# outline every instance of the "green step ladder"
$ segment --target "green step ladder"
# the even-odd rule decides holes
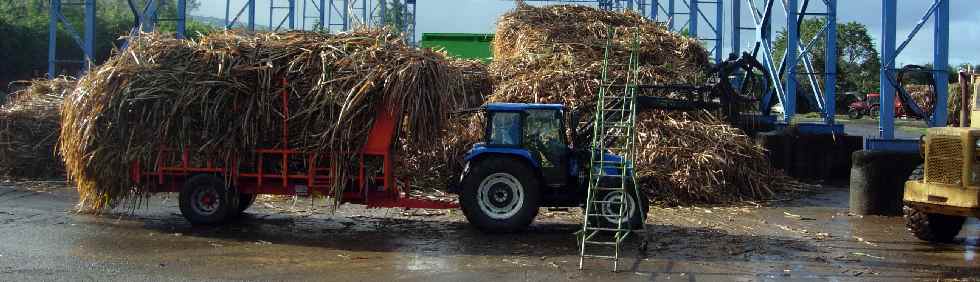
[[[597,97],[592,139],[589,183],[582,229],[576,234],[580,248],[580,262],[579,269],[583,269],[586,259],[612,260],[614,272],[618,270],[622,244],[635,232],[643,232],[645,224],[638,227],[630,226],[625,204],[627,193],[638,193],[638,189],[626,189],[636,183],[633,174],[634,169],[636,133],[636,96],[639,71],[639,60],[637,52],[639,48],[639,30],[634,31],[629,61],[626,67],[626,77],[618,79],[611,77],[609,67],[625,65],[610,65],[613,40],[616,35],[614,29],[610,28],[608,32],[603,61],[601,83]],[[622,161],[605,159],[602,153],[610,153],[624,157]],[[615,226],[602,223],[605,218],[611,218],[616,222]],[[617,196],[598,198],[609,193],[621,193]],[[607,212],[618,209],[618,215],[612,215]],[[638,204],[633,209],[643,210]],[[645,223],[646,214],[641,216]],[[606,170],[615,170],[612,174]],[[640,199],[634,195],[632,199]]]

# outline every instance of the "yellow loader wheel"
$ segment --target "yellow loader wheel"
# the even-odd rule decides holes
[[[965,221],[966,217],[926,213],[912,206],[906,205],[903,209],[905,215],[907,228],[919,239],[931,242],[951,242],[960,231]]]
[[[903,212],[906,219],[906,227],[919,239],[931,242],[951,242],[960,231],[966,219],[966,217],[927,213],[908,204],[903,206]],[[923,166],[919,165],[909,176],[909,180],[921,181],[923,178]]]

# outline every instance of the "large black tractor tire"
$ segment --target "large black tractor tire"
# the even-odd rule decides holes
[[[538,212],[540,193],[539,182],[532,169],[524,163],[508,158],[488,158],[472,164],[470,171],[462,181],[462,192],[460,196],[460,203],[464,214],[469,222],[482,231],[490,233],[502,233],[520,231],[532,223]]]
[[[645,223],[645,216],[649,210],[649,201],[645,193],[641,191],[637,192],[634,184],[627,184],[627,188],[625,192],[628,195],[625,207],[625,212],[628,217],[628,221],[623,221],[619,215],[620,204],[598,203],[592,208],[598,208],[598,210],[590,211],[593,216],[589,216],[591,220],[596,220],[599,226],[606,228],[618,228],[620,220],[624,229],[638,230],[642,228]],[[623,192],[617,191],[598,191],[595,200],[606,202],[613,201],[621,201]]]
[[[905,214],[907,228],[912,232],[914,236],[921,240],[932,242],[951,242],[961,230],[966,218],[961,216],[956,216],[926,213],[907,204],[903,209]]]
[[[208,225],[212,225],[221,223],[230,218],[234,217],[239,212],[239,195],[231,188],[225,185],[221,178],[213,175],[202,175],[192,176],[185,184],[179,196],[180,199],[179,204],[182,215],[193,224]]]
[[[903,212],[906,219],[906,227],[912,232],[914,236],[922,240],[932,242],[951,242],[961,230],[966,218],[961,216],[956,216],[926,213],[907,203],[903,208]],[[909,175],[909,180],[922,181],[924,172],[922,164]]]

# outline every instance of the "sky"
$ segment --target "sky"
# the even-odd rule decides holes
[[[417,0],[417,38],[421,33],[437,32],[493,33],[497,17],[514,8],[514,2],[505,0]],[[980,0],[949,0],[951,5],[950,26],[950,64],[971,63],[980,64],[980,51],[976,50],[980,42]],[[866,25],[875,41],[875,46],[880,48],[881,24],[881,0],[838,0],[838,23],[855,21]],[[933,52],[933,25],[931,19],[922,28],[908,46],[897,59],[899,64],[923,64],[932,62]],[[901,44],[932,4],[932,0],[898,0],[897,45]],[[201,7],[190,13],[197,15],[225,18],[225,0],[201,0]],[[256,23],[262,25],[269,25],[270,2],[275,2],[277,6],[283,5],[287,0],[256,0]],[[730,50],[732,0],[721,0],[724,4],[724,15],[723,51],[726,55]],[[785,14],[781,5],[774,5],[774,30],[781,30],[785,25]],[[750,48],[755,40],[754,31],[742,31],[742,48]],[[746,27],[754,26],[744,0],[737,0],[742,2],[742,25]],[[715,7],[711,4],[700,4],[708,21],[715,21]],[[232,18],[247,0],[230,0]],[[809,11],[814,12],[826,11],[821,1],[813,0]],[[298,26],[304,3],[312,0],[296,0]],[[701,37],[710,37],[703,21],[699,26]],[[680,0],[676,0],[678,13],[687,10]],[[663,21],[667,18],[662,11],[657,20]],[[678,15],[676,21],[686,21],[686,16]],[[278,11],[276,15],[277,23],[284,12]],[[710,49],[713,43],[704,43]],[[535,2],[535,4],[548,4],[548,2]],[[665,7],[667,0],[660,0]],[[759,3],[763,0],[753,0]]]

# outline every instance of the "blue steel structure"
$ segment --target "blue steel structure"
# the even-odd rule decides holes
[[[285,24],[290,30],[295,29],[295,24],[296,0],[269,0],[269,23],[268,27],[273,31],[279,31],[283,29]],[[275,20],[277,15],[282,18],[277,23]],[[282,13],[277,13],[278,11]]]
[[[686,28],[688,29],[688,33],[704,43],[709,43],[710,52],[713,56],[715,63],[719,63],[723,61],[724,6],[724,1],[720,0],[650,0],[650,18],[657,20],[663,9],[668,29],[672,31],[680,31]],[[683,25],[679,26],[675,24],[678,15],[683,15],[687,17],[687,21]],[[715,12],[714,19],[710,20],[704,13],[705,10],[710,10],[712,5]],[[705,37],[702,31],[702,24],[708,27],[710,37]],[[687,8],[686,11],[678,11],[678,2]]]
[[[928,126],[945,126],[947,117],[946,109],[948,90],[948,81],[949,21],[950,5],[948,0],[933,0],[932,4],[902,43],[896,48],[897,0],[882,0],[881,63],[880,75],[881,97],[880,105],[892,105],[894,102],[896,91],[906,91],[897,82],[897,70],[896,59],[929,19],[933,18],[934,45],[933,68],[933,78],[936,82],[936,93],[937,99],[932,117],[926,117]],[[895,138],[894,127],[894,108],[887,106],[881,106],[880,110],[879,127],[879,138],[867,139],[864,147],[869,150],[896,151],[914,152],[918,150],[918,140],[903,140]]]
[[[82,0],[74,1],[50,0],[49,21],[48,69],[47,76],[52,77],[59,75],[59,66],[65,64],[84,64],[83,71],[92,68],[92,61],[95,55],[95,28],[97,16],[97,0]],[[175,0],[177,13],[175,18],[162,19],[158,17],[157,11],[160,5],[160,0],[144,0],[141,12],[133,7],[134,16],[139,24],[133,28],[131,35],[137,35],[141,32],[151,32],[155,30],[157,21],[174,21],[176,26],[176,37],[184,38],[186,25],[186,0]],[[60,58],[57,46],[57,36],[59,27],[71,37],[77,47],[82,51],[83,59],[70,59]],[[79,32],[70,22],[63,12],[66,6],[82,7],[83,11],[83,32]]]
[[[84,0],[71,2],[59,0],[50,0],[49,21],[48,70],[47,74],[49,78],[59,75],[59,65],[68,63],[73,64],[82,64],[86,70],[91,68],[94,55],[95,28],[96,10],[96,0]],[[76,45],[82,52],[82,58],[78,59],[58,58],[57,37],[59,26],[71,36]],[[82,33],[79,33],[62,12],[65,6],[73,6],[80,7],[84,10],[83,17],[84,24]]]
[[[231,0],[226,0],[225,19],[225,29],[233,29],[237,25],[244,28],[249,31],[254,31],[256,24],[255,18],[256,14],[256,0],[245,0],[245,2],[233,17],[231,17],[232,5]],[[247,18],[246,19],[247,23],[242,21],[241,17],[243,13],[246,13]]]
[[[733,4],[732,50],[741,50],[741,32],[750,29],[755,31],[756,41],[750,53],[759,58],[768,74],[769,85],[775,86],[761,98],[762,114],[767,117],[770,113],[767,107],[776,99],[782,104],[784,111],[780,124],[792,123],[798,104],[797,98],[802,97],[809,100],[810,104],[820,111],[823,122],[819,124],[800,124],[799,129],[813,133],[830,133],[839,134],[843,132],[843,126],[834,121],[835,107],[836,64],[837,52],[825,52],[823,73],[817,73],[814,66],[812,50],[822,36],[826,50],[836,50],[836,20],[837,0],[819,0],[824,6],[824,11],[812,11],[811,0],[792,0],[778,1],[784,10],[787,35],[787,46],[783,51],[783,59],[777,62],[775,56],[776,52],[772,36],[773,10],[777,1],[773,0],[763,0],[761,4],[756,0],[746,0],[754,24],[753,28],[744,27],[741,19],[742,3]],[[824,17],[826,24],[811,38],[801,38],[799,29],[804,19],[804,17]],[[799,80],[801,76],[807,80],[807,87],[801,87]],[[798,70],[802,65],[803,73]]]

